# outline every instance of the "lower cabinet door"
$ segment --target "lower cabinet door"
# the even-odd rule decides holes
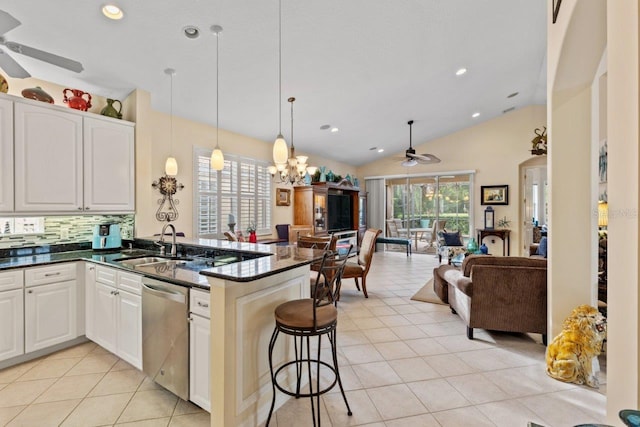
[[[132,294],[118,289],[117,294],[117,343],[117,355],[128,363],[141,370],[142,368],[142,325],[141,296]]]
[[[25,301],[25,353],[41,349],[76,338],[76,280],[62,282],[26,288]]]
[[[24,339],[23,320],[24,316],[23,293],[23,288],[0,292],[0,361],[24,354]]]
[[[116,320],[117,316],[116,312],[117,308],[116,293],[116,288],[100,283],[96,283],[94,290],[94,312],[90,314],[93,318],[93,340],[98,344],[107,350],[115,354],[116,352]]]
[[[209,412],[211,411],[210,387],[210,319],[199,316],[192,313],[190,325],[190,400]]]

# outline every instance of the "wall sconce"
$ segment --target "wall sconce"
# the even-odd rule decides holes
[[[163,197],[158,200],[158,208],[155,215],[157,220],[162,222],[167,221],[175,221],[179,215],[176,206],[180,201],[172,197],[178,190],[182,190],[185,186],[182,184],[177,182],[176,177],[166,175],[159,178],[159,180],[153,182],[151,187],[158,189]]]
[[[495,228],[495,212],[491,206],[490,206],[485,209],[484,214],[484,229],[486,229],[490,230]]]

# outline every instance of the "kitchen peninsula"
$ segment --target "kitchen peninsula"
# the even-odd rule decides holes
[[[78,307],[76,337],[84,339],[86,307],[86,323],[94,311],[88,307],[92,298],[84,296],[90,282],[85,279],[85,271],[105,269],[130,275],[146,277],[181,285],[208,296],[201,304],[209,309],[210,356],[205,359],[209,362],[211,417],[212,426],[256,426],[266,419],[271,399],[271,387],[267,357],[268,342],[273,329],[273,313],[276,306],[285,301],[309,296],[309,263],[323,255],[321,251],[293,246],[264,245],[213,240],[192,240],[179,238],[177,242],[182,259],[163,262],[156,252],[148,251],[154,245],[151,239],[135,239],[135,248],[108,252],[85,250],[46,253],[42,248],[36,249],[22,248],[12,254],[0,254],[0,274],[22,275],[35,268],[70,266],[75,271],[77,296],[73,301]],[[240,255],[238,262],[216,266],[215,262],[207,263],[202,255],[217,255],[221,260],[226,253]],[[293,349],[282,341],[282,345],[274,354],[276,362],[285,358]],[[152,258],[160,261],[137,264],[122,262],[127,259],[133,260],[142,257]],[[11,292],[27,292],[19,280]],[[281,396],[276,405],[281,405],[286,400]]]

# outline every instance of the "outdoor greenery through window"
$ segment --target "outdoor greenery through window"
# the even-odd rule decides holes
[[[414,228],[423,229],[433,227],[436,220],[441,221],[447,231],[461,231],[463,235],[468,236],[470,232],[470,178],[468,174],[454,176],[450,175],[417,177],[392,179],[387,180],[388,198],[392,201],[387,210],[387,218],[401,219],[404,228]]]
[[[44,217],[20,217],[12,218],[6,217],[8,218],[0,218],[0,236],[5,235],[16,235],[25,234],[44,233],[44,223],[45,225]]]
[[[248,227],[254,225],[258,234],[266,234],[271,233],[271,217],[272,191],[271,176],[266,168],[270,165],[263,161],[233,155],[225,154],[225,165],[222,171],[211,170],[210,163],[211,149],[196,148],[194,152],[195,202],[195,227],[194,234],[200,238],[222,238],[225,231],[229,231],[229,221],[236,222],[234,230],[245,233]]]

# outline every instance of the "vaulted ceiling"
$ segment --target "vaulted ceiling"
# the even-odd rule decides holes
[[[546,103],[546,2],[527,0],[332,0],[282,1],[282,95],[278,91],[278,0],[117,0],[125,16],[119,22],[106,19],[101,12],[101,2],[70,0],[0,0],[0,7],[22,23],[4,35],[6,39],[81,61],[85,70],[78,74],[4,49],[36,78],[120,100],[137,88],[151,92],[153,108],[170,113],[171,81],[164,71],[168,66],[177,70],[173,83],[173,114],[215,126],[216,110],[216,38],[209,28],[215,24],[223,26],[219,48],[219,127],[271,142],[278,133],[278,106],[281,102],[283,133],[290,143],[290,114],[287,98],[295,95],[294,126],[295,145],[298,151],[320,155],[357,166],[387,155],[401,153],[408,147],[408,119],[414,119],[412,142],[416,145],[502,114],[504,110]],[[197,39],[186,38],[182,29],[193,25],[201,31]],[[339,128],[338,132],[320,129],[324,124]],[[464,66],[468,72],[458,77],[455,72]],[[234,151],[221,140],[222,150]],[[371,147],[384,148],[383,154]]]

